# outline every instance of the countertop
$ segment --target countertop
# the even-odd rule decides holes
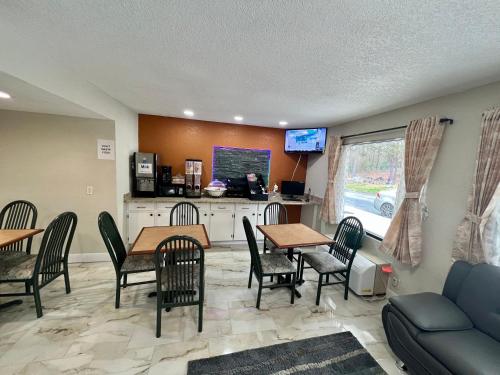
[[[124,195],[124,203],[133,202],[140,202],[161,203],[187,201],[202,203],[223,203],[246,204],[268,203],[277,202],[287,205],[296,205],[300,206],[309,205],[316,205],[320,204],[314,196],[310,201],[292,201],[282,200],[280,193],[273,196],[267,201],[254,201],[247,198],[236,198],[226,197],[214,198],[206,196],[199,198],[173,197],[156,197],[152,198],[144,197],[132,197],[130,193]]]

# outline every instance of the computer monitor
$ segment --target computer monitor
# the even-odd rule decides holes
[[[305,184],[304,182],[292,181],[282,181],[281,191],[282,195],[286,197],[295,198],[298,196],[303,196],[305,191]]]

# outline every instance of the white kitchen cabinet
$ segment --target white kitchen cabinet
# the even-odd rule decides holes
[[[130,244],[134,243],[135,240],[143,227],[147,227],[154,226],[155,222],[154,211],[135,211],[129,212],[128,219],[128,243]]]
[[[210,211],[200,210],[199,213],[199,217],[200,221],[199,223],[204,225],[208,235],[210,232]]]
[[[211,204],[210,219],[210,226],[209,237],[211,241],[233,241],[234,215],[234,204]]]
[[[257,204],[237,204],[236,207],[235,217],[234,224],[234,235],[233,240],[238,241],[242,241],[246,240],[246,235],[244,229],[242,219],[246,216],[249,220],[254,229],[257,222]]]
[[[155,212],[155,226],[169,226],[170,224],[170,212],[172,211],[163,211],[161,212]]]
[[[257,214],[257,220],[256,224],[259,225],[264,225],[264,212],[266,205],[267,207],[267,202],[266,204],[260,204],[258,205]],[[264,238],[263,233],[256,229],[256,239],[259,240],[263,240]]]

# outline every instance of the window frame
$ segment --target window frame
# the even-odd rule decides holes
[[[401,129],[392,129],[387,131],[381,130],[380,133],[376,133],[368,135],[363,135],[359,137],[355,136],[349,137],[343,139],[342,146],[348,146],[366,144],[381,143],[391,141],[402,140],[404,147],[405,137],[405,129],[403,128]],[[364,228],[365,234],[370,237],[378,241],[382,242],[385,236],[386,235],[382,236],[369,230],[369,229]],[[405,179],[404,178],[404,149],[403,147],[402,156],[402,174],[401,178]],[[343,183],[344,185],[342,199],[346,198],[345,197],[345,189],[346,179]],[[342,218],[346,217],[345,212],[345,200],[343,206]],[[393,217],[391,217],[391,223],[393,218],[397,211],[394,211]],[[357,141],[352,139],[359,138]]]

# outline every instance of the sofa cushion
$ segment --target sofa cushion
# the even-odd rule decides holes
[[[426,292],[417,294],[398,296],[390,298],[390,302],[399,310],[417,327],[422,330],[427,331],[458,330],[470,329],[474,326],[471,321],[464,312],[459,309],[456,305],[447,298],[435,293]]]
[[[457,298],[457,304],[469,317],[476,328],[500,341],[500,267],[486,264],[478,264],[473,267],[464,281]]]
[[[483,333],[475,329],[460,331],[434,332],[423,332],[417,336],[417,341],[431,354],[444,365],[454,374],[473,374],[477,375],[482,374],[498,374],[500,367],[500,343]]]

